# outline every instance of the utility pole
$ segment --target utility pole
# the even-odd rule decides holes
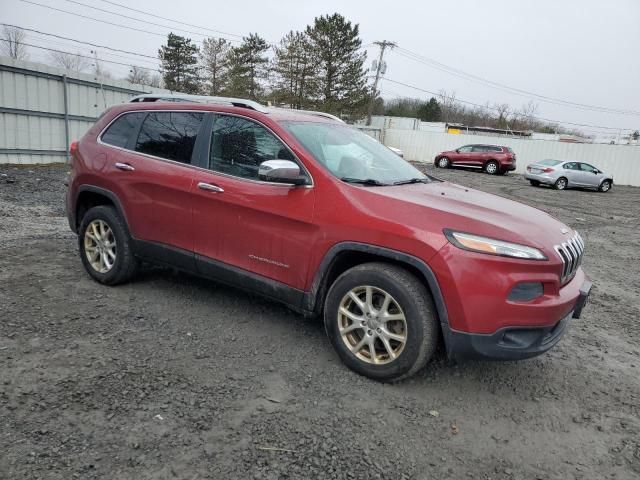
[[[380,46],[380,52],[378,61],[376,67],[376,73],[374,82],[373,87],[372,96],[369,104],[366,125],[370,127],[375,101],[377,97],[377,87],[381,73],[383,69],[383,58],[386,47],[392,48],[396,46],[395,42],[390,42],[385,40],[380,42],[378,41],[373,43]]]

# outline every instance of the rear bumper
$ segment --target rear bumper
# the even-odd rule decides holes
[[[464,359],[518,360],[534,357],[546,352],[558,343],[566,331],[572,318],[579,318],[589,295],[592,285],[590,281],[586,280],[580,289],[580,293],[571,312],[552,325],[540,327],[504,327],[491,334],[478,334],[449,330],[445,334],[449,358]]]
[[[555,178],[550,177],[548,174],[536,174],[528,172],[526,172],[524,176],[526,180],[531,180],[546,184],[551,184],[555,183]]]

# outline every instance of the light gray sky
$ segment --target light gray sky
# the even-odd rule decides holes
[[[241,36],[254,31],[275,43],[289,30],[301,30],[318,15],[338,12],[359,25],[364,46],[380,39],[394,41],[401,47],[451,67],[499,83],[546,96],[583,104],[640,112],[640,0],[456,0],[452,1],[400,0],[382,2],[361,0],[281,0],[277,1],[149,0],[112,0],[161,16]],[[15,0],[0,0],[0,21],[155,56],[163,37],[107,25]],[[401,50],[387,54],[387,78],[436,92],[442,90],[455,91],[457,98],[481,104],[508,103],[517,109],[531,99],[452,75],[401,55]],[[563,121],[614,127],[640,129],[640,114],[630,115],[608,113],[553,104],[534,99],[538,105],[537,116]],[[112,15],[63,0],[28,0],[61,9],[166,35],[169,29]],[[210,32],[133,12],[101,0],[76,0],[82,3],[156,23],[175,26],[174,32],[199,41],[204,36],[179,32],[178,28],[214,35]],[[381,85],[383,96],[429,97],[427,94],[384,80]],[[27,42],[51,48],[78,51],[70,42],[29,34]],[[98,48],[99,58],[115,61],[153,67],[153,60],[128,56],[119,57]],[[126,75],[128,67],[104,64],[118,78]],[[31,49],[31,60],[38,61],[46,57],[46,51]],[[377,47],[369,46],[368,65],[378,52]],[[78,49],[87,55],[91,47],[83,46]]]

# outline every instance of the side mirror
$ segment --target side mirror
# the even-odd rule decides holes
[[[455,151],[456,153],[460,153],[460,149],[455,149]]]
[[[594,171],[593,169],[593,173],[597,175],[597,174],[602,173],[597,169],[595,169]]]
[[[308,180],[305,176],[301,176],[300,172],[300,168],[294,161],[277,159],[262,162],[259,166],[258,176],[260,180],[271,182],[298,185],[302,185],[307,184]]]

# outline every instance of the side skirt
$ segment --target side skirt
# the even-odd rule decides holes
[[[216,260],[184,250],[153,242],[135,240],[136,256],[146,261],[171,267],[234,287],[260,295],[284,304],[300,313],[306,313],[302,307],[302,301],[305,295],[303,291],[294,288],[282,283]]]

